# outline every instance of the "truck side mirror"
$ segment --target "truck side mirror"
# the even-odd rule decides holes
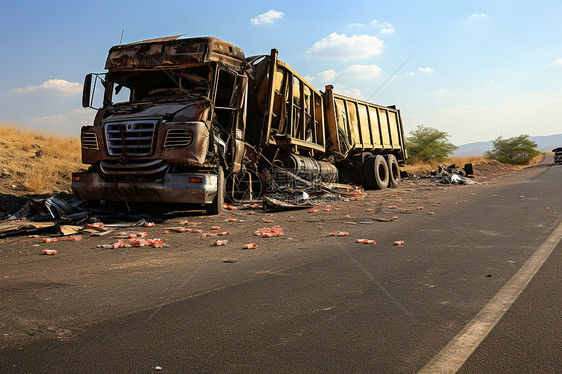
[[[89,73],[85,77],[83,88],[82,102],[82,106],[86,108],[98,109],[102,106],[97,107],[93,105],[96,104],[101,103],[101,95],[103,95],[106,84],[105,77],[105,73],[97,74],[99,73]],[[100,86],[97,97],[96,95],[96,86],[99,82]]]
[[[84,108],[91,107],[91,92],[92,74],[87,74],[85,77],[84,81],[83,90],[82,101],[82,105]]]

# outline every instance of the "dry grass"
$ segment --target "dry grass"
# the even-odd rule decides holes
[[[29,129],[10,123],[0,123],[0,192],[18,195],[29,193],[43,193],[70,192],[71,172],[81,170],[85,167],[81,162],[81,155],[79,138],[50,135],[44,134],[36,130]]]
[[[437,170],[440,164],[447,166],[454,164],[458,167],[463,167],[466,163],[471,163],[475,166],[486,164],[499,164],[504,167],[501,169],[509,169],[514,171],[538,164],[541,160],[544,154],[549,152],[543,152],[534,158],[533,158],[528,165],[512,165],[502,164],[497,161],[491,160],[482,156],[456,157],[451,157],[447,162],[439,162],[435,161],[424,163],[421,162],[413,164],[406,164],[402,169],[412,174],[418,174],[434,170]]]

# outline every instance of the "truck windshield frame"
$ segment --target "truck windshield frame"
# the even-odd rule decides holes
[[[173,97],[173,100],[183,97],[189,98],[195,95],[199,97],[203,96],[209,98],[212,87],[212,80],[209,78],[212,71],[211,66],[198,66],[176,69],[156,69],[136,71],[112,71],[107,74],[106,97],[108,102],[112,102],[115,94],[116,96],[123,86],[130,90],[129,102],[150,101],[164,98],[165,97]]]

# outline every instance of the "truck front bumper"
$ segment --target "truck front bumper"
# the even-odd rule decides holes
[[[169,173],[162,180],[153,182],[115,181],[104,181],[97,172],[72,173],[72,191],[79,199],[90,200],[122,201],[137,202],[161,202],[207,204],[212,203],[217,193],[217,175],[202,173]]]

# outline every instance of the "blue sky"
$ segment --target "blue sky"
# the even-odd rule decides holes
[[[77,135],[81,126],[93,120],[94,111],[80,108],[83,76],[90,72],[102,72],[108,48],[118,43],[124,29],[123,43],[170,35],[214,36],[240,46],[247,55],[268,54],[271,48],[278,48],[280,57],[320,89],[332,83],[340,93],[364,99],[377,92],[369,101],[384,105],[394,104],[401,109],[406,132],[424,124],[448,132],[455,144],[528,134],[545,135],[561,133],[562,103],[562,2],[550,1],[308,1],[267,2],[263,1],[99,1],[24,1],[3,2],[0,23],[1,64],[0,75],[0,122],[15,123],[65,134]],[[409,61],[384,85],[380,86],[410,57]]]

